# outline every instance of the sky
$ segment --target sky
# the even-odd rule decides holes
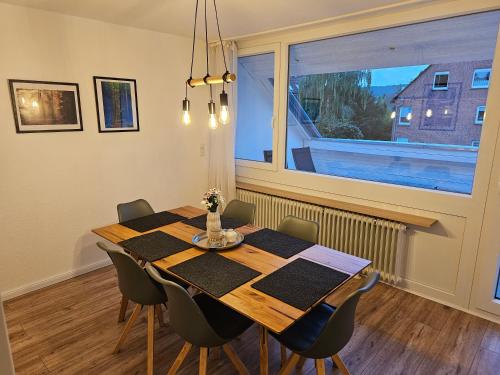
[[[411,82],[415,78],[429,65],[419,65],[417,66],[395,67],[391,68],[373,69],[371,71],[372,75],[372,79],[371,86],[383,86],[398,85],[402,84],[405,85]]]

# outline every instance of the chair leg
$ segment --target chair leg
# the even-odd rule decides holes
[[[165,327],[166,325],[164,321],[163,311],[162,310],[161,305],[155,305],[155,309],[156,313],[159,323],[160,327]]]
[[[287,355],[286,348],[283,344],[280,344],[280,356],[281,364],[280,362],[281,367],[284,367],[286,363],[287,359]]]
[[[350,375],[350,373],[346,366],[338,354],[336,354],[331,357],[333,361],[337,367],[343,375]]]
[[[214,347],[212,348],[213,358],[218,360],[219,358],[220,360],[221,354],[221,347]],[[210,349],[209,351],[209,356],[210,354]]]
[[[168,372],[167,375],[175,375],[178,370],[187,356],[192,347],[192,343],[186,342],[185,343]]]
[[[305,363],[306,359],[306,358],[301,356],[296,366],[297,369],[302,369]]]
[[[225,344],[222,348],[240,375],[249,375],[249,374],[248,370],[234,350],[229,344]]]
[[[315,359],[315,363],[316,371],[317,375],[324,375],[326,374],[325,369],[325,363],[323,359]]]
[[[263,327],[260,327],[260,375],[268,375],[268,336],[267,329]]]
[[[207,370],[208,348],[204,347],[201,347],[200,350],[199,372],[199,375],[206,375],[207,371]]]
[[[292,354],[288,360],[284,367],[281,368],[278,374],[279,375],[287,375],[291,373],[299,360],[300,356],[298,354],[294,353],[292,353]]]
[[[119,352],[120,348],[128,334],[134,323],[141,311],[142,305],[136,305],[123,331],[114,349],[113,354],[115,354]]]
[[[155,310],[155,305],[148,305],[147,336],[147,375],[153,375],[154,369],[154,360],[153,356],[154,352],[154,332]]]
[[[118,323],[125,321],[125,315],[127,310],[128,304],[128,298],[127,298],[124,296],[122,296],[120,310],[118,319]]]

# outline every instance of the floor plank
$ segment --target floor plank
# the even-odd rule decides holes
[[[146,312],[142,311],[124,344],[122,351],[115,355],[111,354],[125,323],[116,323],[122,297],[118,290],[115,270],[110,266],[5,302],[5,311],[17,374],[58,374],[146,374]],[[380,283],[361,299],[358,307],[353,338],[340,354],[353,375],[404,374],[494,374],[500,364],[500,326]],[[166,373],[183,345],[183,341],[172,330],[167,321],[166,328],[155,322],[155,340],[154,357],[156,374]],[[254,326],[231,344],[251,374],[259,374],[258,327]],[[234,367],[225,355],[217,357],[210,352],[208,360],[208,373],[219,375],[236,374]],[[177,373],[183,375],[198,373],[199,353],[194,347]],[[277,342],[269,337],[269,374],[277,374],[280,364],[280,350]],[[362,280],[356,280],[328,302],[335,305],[341,302]],[[315,374],[314,361],[308,360],[298,374]],[[329,359],[325,362],[328,374],[340,374]],[[127,313],[127,318],[135,305],[130,302]]]

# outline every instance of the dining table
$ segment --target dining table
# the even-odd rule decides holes
[[[179,265],[213,251],[198,248],[194,245],[184,250],[151,262],[153,266],[180,279],[200,291],[206,293],[220,302],[255,322],[259,326],[260,354],[260,374],[268,375],[268,331],[280,334],[309,312],[315,306],[334,296],[344,286],[356,277],[371,264],[370,260],[361,258],[317,244],[313,244],[294,255],[286,258],[244,242],[230,249],[216,252],[220,256],[256,271],[252,278],[222,295],[215,295],[199,281],[195,282],[189,278],[184,278],[174,271]],[[295,305],[271,295],[255,287],[256,283],[298,259],[326,267],[333,272],[340,272],[346,276],[339,284],[327,290],[306,308]],[[180,220],[172,223],[141,232],[119,223],[104,226],[91,230],[97,235],[115,244],[154,232],[159,231],[191,244],[194,236],[200,233],[200,228]],[[206,214],[206,211],[192,206],[185,206],[165,211],[183,218],[190,219]],[[234,229],[246,236],[263,229],[248,223]],[[308,284],[290,293],[308,293]]]

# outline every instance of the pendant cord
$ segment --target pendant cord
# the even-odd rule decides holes
[[[192,79],[193,67],[194,62],[195,46],[196,35],[197,21],[198,6],[199,0],[196,0],[196,5],[194,21],[193,37],[192,48],[192,54],[190,72],[190,79]],[[186,86],[186,97],[187,95],[187,84]]]
[[[213,100],[212,85],[209,85],[210,89],[210,98],[212,102]]]
[[[226,58],[224,48],[221,37],[221,33],[219,23],[218,13],[216,4],[216,0],[213,0],[214,7],[216,19],[217,26],[219,39],[221,46],[224,64],[226,72],[228,72],[228,70],[226,62]]]
[[[208,34],[207,15],[207,0],[205,0],[204,6],[205,5],[204,11],[205,21],[205,38],[206,56],[206,64],[207,76],[209,76],[209,65],[208,46]]]

